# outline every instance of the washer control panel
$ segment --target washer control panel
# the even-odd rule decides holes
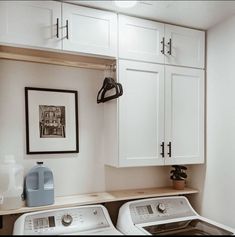
[[[103,207],[99,206],[87,206],[81,207],[76,208],[53,210],[27,214],[24,220],[24,235],[39,235],[56,234],[74,232],[79,232],[88,231],[101,228],[109,227],[110,225],[106,216],[106,209],[104,212]]]
[[[135,203],[135,201],[130,204],[129,208],[133,223],[136,224],[145,223],[155,221],[159,221],[174,218],[176,218],[190,216],[196,215],[195,214],[192,209],[191,206],[185,198],[178,197],[180,198],[159,198],[137,201]]]

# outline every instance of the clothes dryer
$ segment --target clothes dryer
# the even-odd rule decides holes
[[[235,231],[234,229],[201,216],[193,209],[186,197],[180,196],[175,197],[167,197],[144,199],[125,203],[119,210],[117,225],[117,229],[126,235],[196,235],[234,235]]]

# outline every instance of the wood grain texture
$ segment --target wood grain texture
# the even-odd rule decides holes
[[[52,209],[62,208],[83,205],[103,203],[136,199],[156,197],[164,196],[168,196],[181,195],[198,193],[198,190],[191,188],[187,187],[183,190],[176,190],[171,187],[163,187],[159,188],[153,188],[141,189],[127,190],[111,191],[96,193],[76,195],[70,196],[60,197],[56,197],[53,205],[34,207],[23,207],[19,209],[11,210],[0,210],[0,215],[5,215],[23,213],[37,211]]]
[[[15,60],[22,61],[35,62],[39,63],[57,65],[73,67],[86,68],[90,69],[103,70],[107,69],[107,66],[115,64],[115,60],[106,58],[96,57],[74,54],[75,53],[61,52],[47,51],[35,49],[26,48],[22,48],[7,46],[0,46],[0,58],[3,59]]]

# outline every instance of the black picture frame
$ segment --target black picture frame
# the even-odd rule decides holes
[[[79,153],[79,137],[78,114],[78,91],[46,88],[25,87],[25,110],[26,132],[26,154],[48,154],[71,153]]]

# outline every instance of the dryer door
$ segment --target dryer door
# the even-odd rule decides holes
[[[227,230],[221,228],[199,219],[196,219],[192,220],[182,221],[163,224],[148,226],[142,228],[153,235],[205,235],[231,235],[235,234]]]

